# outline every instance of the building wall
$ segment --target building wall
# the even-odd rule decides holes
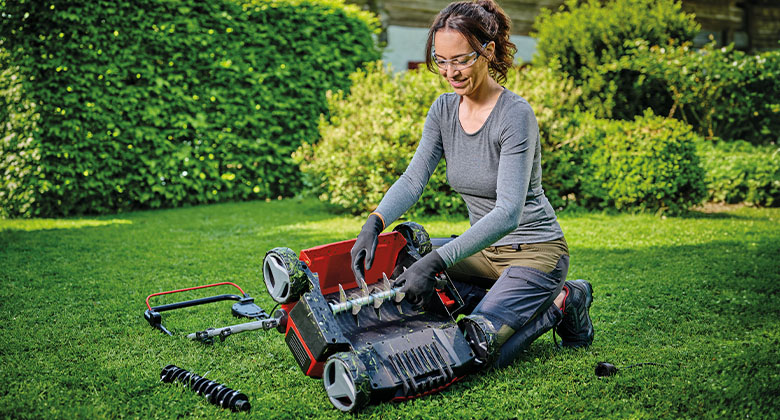
[[[386,26],[397,26],[426,28],[430,26],[435,15],[450,3],[450,0],[347,0],[347,2],[357,4],[378,14]],[[528,35],[532,28],[533,21],[543,8],[557,9],[565,0],[496,0],[512,20],[513,28],[513,34],[520,35]]]
[[[780,0],[682,0],[683,11],[694,13],[703,30],[695,40],[696,45],[702,45],[712,38],[721,44],[734,43],[737,48],[749,51],[757,51],[780,48]],[[428,28],[437,12],[451,2],[447,0],[346,0],[378,13],[382,21],[384,30],[381,38],[388,43],[384,58],[397,70],[403,70],[417,62],[423,61],[424,47]],[[535,41],[528,35],[532,30],[533,21],[543,8],[556,10],[565,0],[497,0],[512,20],[513,30],[513,41],[518,47],[517,62],[530,62],[535,48]]]

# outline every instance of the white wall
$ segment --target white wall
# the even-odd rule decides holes
[[[401,71],[406,70],[408,66],[408,62],[413,61],[421,62],[425,60],[424,55],[425,43],[427,39],[428,29],[397,26],[390,25],[387,29],[387,40],[388,44],[385,50],[383,57],[384,62],[392,67],[396,71]],[[530,62],[535,49],[536,42],[534,38],[526,36],[514,35],[511,38],[512,42],[516,44],[518,51],[515,57],[515,61],[519,63],[526,62]]]

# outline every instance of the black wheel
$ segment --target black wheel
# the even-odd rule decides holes
[[[492,323],[482,316],[478,315],[469,315],[460,319],[458,326],[465,337],[475,355],[475,361],[480,366],[492,366],[498,354],[499,347],[496,337],[496,333]]]
[[[365,372],[365,367],[356,354],[352,352],[343,352],[332,355],[325,364],[323,372],[323,385],[331,403],[336,408],[344,412],[354,412],[363,408],[368,404],[370,395],[369,380],[368,376]]]
[[[423,226],[414,222],[405,222],[396,226],[393,230],[401,233],[412,247],[422,256],[427,254],[432,251],[432,245],[430,237]]]
[[[289,248],[279,247],[271,250],[266,253],[263,264],[263,276],[269,294],[277,303],[288,303],[298,300],[301,294],[305,292],[308,286],[308,279],[300,261],[294,251]]]

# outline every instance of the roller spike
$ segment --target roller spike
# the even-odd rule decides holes
[[[383,272],[382,275],[383,281],[383,285],[386,291],[388,291],[392,289],[392,285],[389,279],[386,274],[386,273]]]
[[[404,298],[406,293],[399,291],[395,293],[394,299],[395,303],[400,304],[400,303]]]
[[[373,307],[376,309],[380,308],[382,304],[384,301],[384,299],[378,297],[374,299],[373,303]]]
[[[351,307],[351,311],[353,315],[357,316],[358,314],[362,308],[362,304],[360,304],[358,300],[361,296],[356,296],[355,298],[351,299],[352,304]]]
[[[362,296],[369,296],[369,291],[368,286],[365,280],[363,279],[358,279],[358,281],[357,282],[361,292],[362,292]]]
[[[373,307],[377,317],[377,319],[381,321],[381,307],[385,299],[381,297],[380,298],[378,293],[377,293],[373,301]],[[378,291],[381,292],[381,290]]]
[[[405,295],[405,293],[399,291],[399,292],[396,293],[394,298],[396,303],[398,303],[399,309],[399,313],[400,311],[400,302],[404,299]],[[407,269],[407,267],[403,267],[403,271],[404,273]]]
[[[346,296],[346,294],[341,284],[339,282],[339,299],[340,303],[344,303],[347,301]]]

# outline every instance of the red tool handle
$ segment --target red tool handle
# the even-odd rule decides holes
[[[456,303],[453,299],[448,296],[444,290],[441,290],[437,289],[436,291],[442,302],[445,306],[447,309],[451,309]]]

